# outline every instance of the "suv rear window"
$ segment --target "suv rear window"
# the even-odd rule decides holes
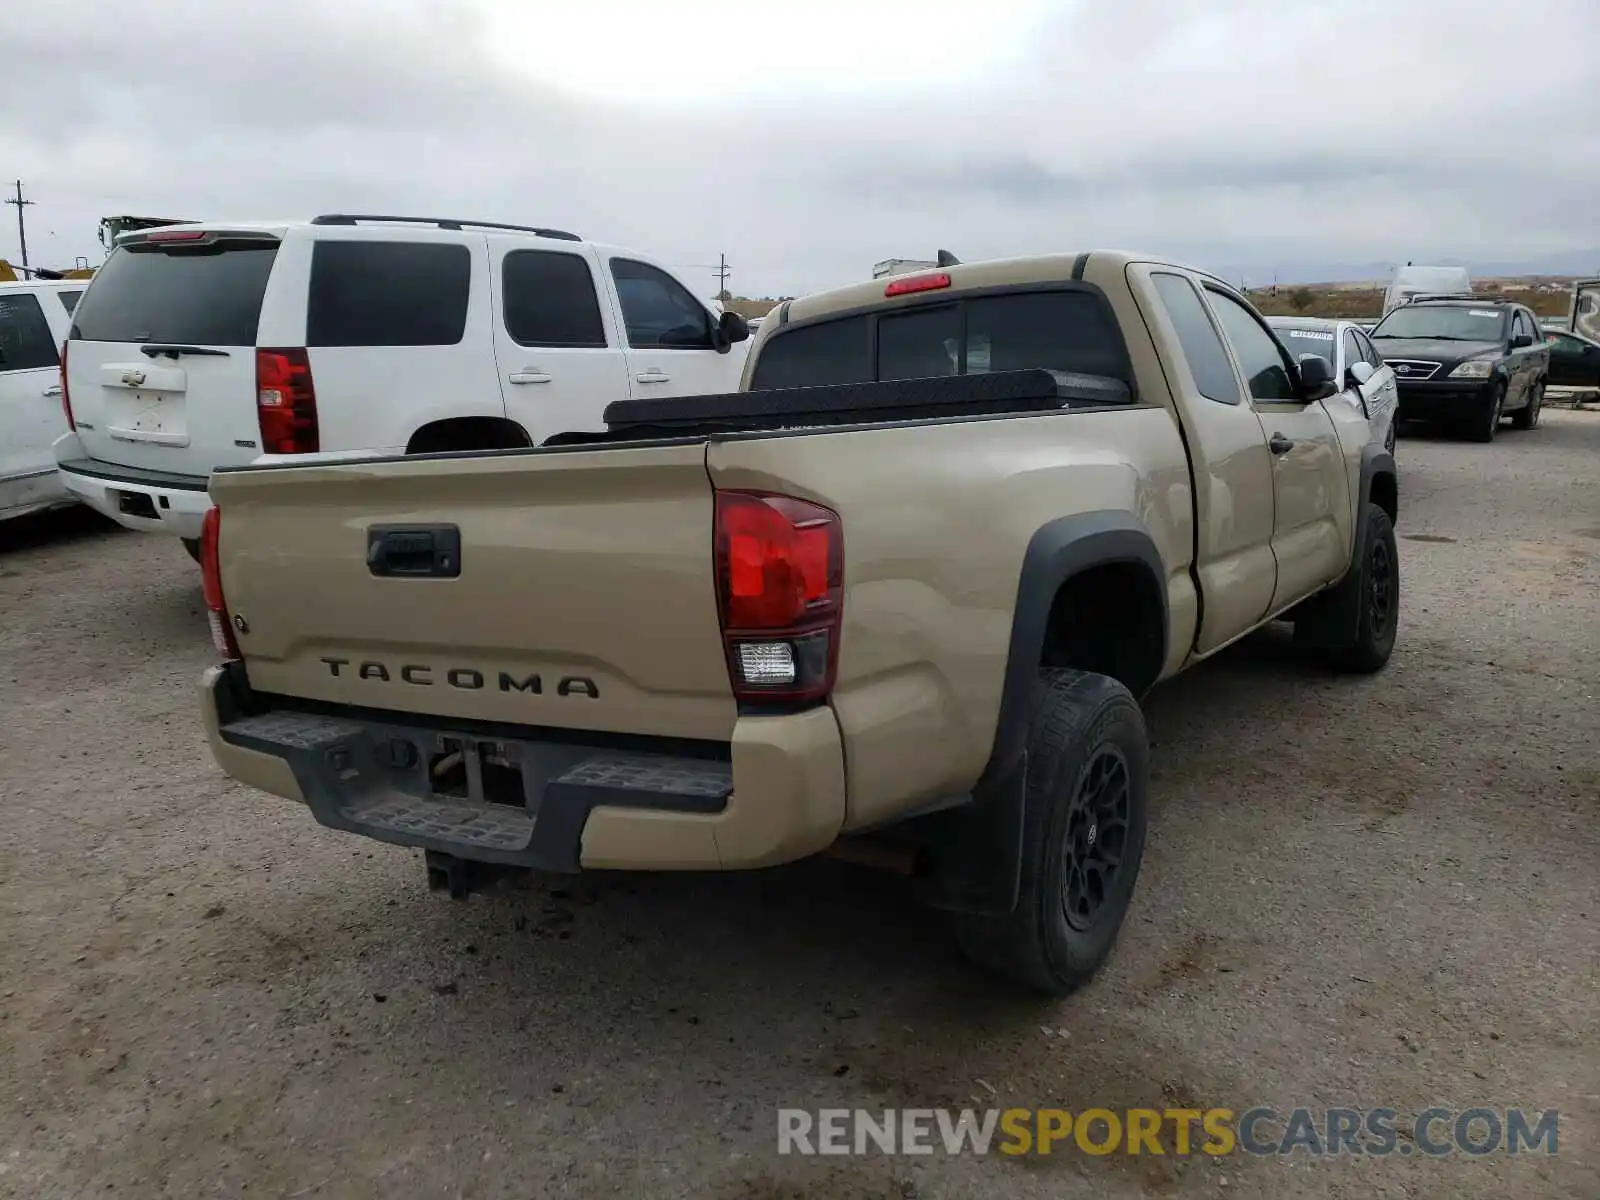
[[[1003,293],[884,312],[873,330],[869,315],[856,315],[773,334],[762,348],[752,381],[753,388],[792,387],[1033,369],[1092,374],[1134,382],[1121,332],[1101,295],[1084,288]]]
[[[109,342],[161,342],[209,346],[254,347],[263,297],[279,244],[274,238],[223,240],[207,246],[118,247],[101,267],[73,311],[72,338]]]
[[[316,242],[312,257],[307,316],[307,346],[314,347],[438,346],[459,344],[465,332],[472,266],[469,249],[460,243],[326,240]]]

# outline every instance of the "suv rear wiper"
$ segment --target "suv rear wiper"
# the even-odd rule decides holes
[[[228,357],[230,352],[219,349],[187,345],[176,345],[151,343],[140,346],[142,353],[153,358],[160,355],[168,355],[175,358],[182,355],[217,356]]]

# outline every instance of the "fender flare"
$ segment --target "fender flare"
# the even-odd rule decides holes
[[[1034,533],[1026,549],[1019,579],[993,750],[978,786],[1005,776],[1021,757],[1027,741],[1031,699],[1043,653],[1049,616],[1056,594],[1069,579],[1095,567],[1132,563],[1144,568],[1159,600],[1161,615],[1159,663],[1166,661],[1169,620],[1164,565],[1151,534],[1132,512],[1102,510],[1053,519]]]
[[[916,836],[930,853],[931,869],[921,890],[924,900],[938,908],[962,912],[1005,913],[1015,909],[1019,889],[1027,764],[1026,752],[1034,697],[1051,608],[1061,586],[1084,571],[1108,565],[1135,564],[1144,569],[1161,607],[1159,663],[1166,662],[1169,619],[1164,565],[1151,534],[1133,513],[1106,509],[1059,518],[1044,525],[1031,536],[1020,571],[991,757],[978,781],[958,805],[913,820]]]
[[[1373,495],[1375,482],[1380,478],[1386,478],[1395,495],[1395,511],[1390,514],[1392,521],[1398,518],[1398,472],[1394,458],[1382,445],[1370,444],[1363,447],[1360,465],[1360,480],[1357,494],[1354,500],[1355,529],[1361,528],[1360,518],[1365,505]]]

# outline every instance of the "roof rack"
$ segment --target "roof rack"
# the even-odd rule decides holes
[[[431,225],[444,230],[460,231],[465,227],[523,232],[547,238],[568,241],[582,241],[578,235],[563,230],[493,222],[443,218],[374,214],[352,214],[337,213],[319,215],[312,218],[311,225],[355,225],[361,222],[389,222]]]

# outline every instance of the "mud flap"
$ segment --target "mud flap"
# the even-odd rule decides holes
[[[1027,759],[1024,751],[1011,771],[994,785],[981,790],[968,805],[935,813],[912,822],[914,836],[926,851],[926,870],[919,878],[917,897],[932,907],[953,912],[987,915],[1011,913],[1015,908],[1019,897]]]

